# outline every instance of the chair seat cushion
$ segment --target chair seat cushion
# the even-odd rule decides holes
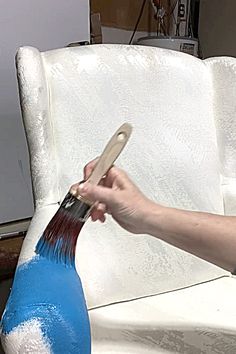
[[[236,286],[236,278],[230,277],[223,277],[218,279],[180,290],[117,304],[95,309],[89,311],[93,341],[93,354],[140,354],[175,353],[184,354],[236,353],[236,313],[234,309]]]

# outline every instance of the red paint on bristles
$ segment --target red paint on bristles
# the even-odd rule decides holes
[[[68,266],[74,266],[75,260],[75,252],[78,235],[84,224],[86,219],[83,219],[87,211],[90,206],[86,205],[85,203],[80,201],[69,193],[68,193],[57,212],[51,220],[40,238],[36,247],[36,253],[58,263],[62,263]]]

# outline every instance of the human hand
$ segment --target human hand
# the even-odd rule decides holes
[[[72,186],[72,189],[77,189],[80,195],[93,202],[96,202],[94,207],[91,213],[91,217],[93,221],[99,220],[104,223],[105,219],[105,214],[108,213],[125,229],[133,233],[146,233],[145,220],[153,203],[141,193],[137,186],[133,183],[124,171],[114,166],[107,172],[107,173],[98,186],[96,186],[86,182]],[[97,158],[86,165],[84,169],[84,179],[86,180],[90,176],[96,164]]]

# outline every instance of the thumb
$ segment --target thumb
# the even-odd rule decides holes
[[[96,202],[96,201],[107,204],[107,206],[114,204],[115,200],[114,199],[114,190],[113,192],[111,188],[104,187],[99,185],[93,185],[89,183],[85,184],[81,184],[79,187],[79,191],[80,195],[92,201],[92,202]]]

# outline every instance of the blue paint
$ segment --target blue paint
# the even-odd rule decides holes
[[[81,354],[91,354],[91,344],[89,320],[82,287],[79,276],[74,268],[67,268],[61,264],[53,262],[42,257],[37,256],[28,263],[18,267],[16,272],[13,286],[1,324],[3,334],[7,334],[20,324],[31,319],[38,319],[41,324],[41,328],[46,341],[50,343],[52,353],[59,354],[68,354],[72,353]]]

